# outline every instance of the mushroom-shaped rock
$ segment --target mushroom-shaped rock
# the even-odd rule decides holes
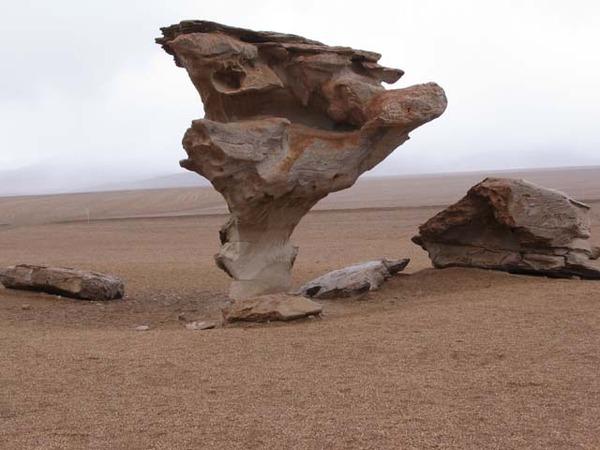
[[[22,264],[0,270],[0,283],[7,288],[37,291],[85,300],[109,300],[122,298],[124,294],[124,282],[115,276],[69,268]]]
[[[215,258],[217,265],[234,279],[230,291],[231,298],[246,298],[268,293],[288,291],[290,284],[290,272],[298,250],[289,241],[290,235],[303,216],[321,199],[330,193],[351,187],[364,171],[371,169],[409,138],[409,132],[441,115],[447,106],[444,91],[433,82],[396,90],[385,90],[381,82],[393,83],[402,76],[403,71],[379,66],[379,54],[343,47],[333,47],[298,36],[271,32],[258,32],[205,21],[185,21],[162,29],[163,36],[156,40],[165,51],[174,56],[176,64],[186,69],[204,104],[205,118],[194,121],[185,134],[183,145],[188,156],[180,165],[207,178],[226,200],[231,216],[220,232],[222,248]]]
[[[307,283],[300,288],[300,294],[312,298],[338,298],[347,297],[371,291],[377,290],[387,279],[401,271],[408,265],[410,259],[392,260],[382,259],[357,264],[327,273]]]
[[[589,206],[575,200],[560,192],[535,185],[522,180],[499,178],[488,178],[470,189],[465,197],[455,204],[442,211],[422,225],[413,240],[428,252],[434,266],[440,268],[453,266],[472,267],[501,270],[513,273],[537,274],[555,277],[567,277],[578,276],[583,278],[600,279],[600,264],[597,260],[600,255],[600,249],[589,242],[591,228]]]

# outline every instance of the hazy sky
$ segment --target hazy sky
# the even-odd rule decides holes
[[[178,160],[185,156],[180,141],[190,121],[203,115],[201,102],[185,72],[153,41],[160,33],[158,28],[186,19],[205,19],[242,27],[298,34],[328,43],[382,52],[382,64],[405,70],[406,74],[394,87],[436,80],[446,91],[450,104],[443,117],[413,132],[412,138],[374,171],[380,174],[450,171],[478,169],[600,164],[600,50],[600,2],[590,0],[488,1],[475,0],[311,1],[265,1],[105,0],[101,1],[65,0],[0,0],[0,59],[0,171],[35,165],[53,170],[57,167],[89,174],[137,177],[178,171]]]

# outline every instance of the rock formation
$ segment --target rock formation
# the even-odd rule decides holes
[[[496,178],[488,178],[471,188],[463,199],[444,210],[419,227],[419,235],[412,240],[427,251],[435,267],[441,268],[453,266],[476,267],[501,270],[513,273],[537,274],[555,277],[567,277],[578,276],[583,278],[600,279],[600,264],[597,260],[600,255],[600,248],[590,245],[590,207],[560,192],[548,189],[520,180]]]
[[[46,292],[46,293],[87,300],[109,300],[122,298],[124,294],[124,282],[115,276],[67,268],[20,264],[0,270],[0,283],[7,288]]]
[[[386,259],[382,259],[358,264],[333,271],[325,274],[300,287],[300,294],[312,298],[339,298],[352,296],[371,291],[377,290],[383,283],[387,279],[404,269],[408,264],[410,260],[406,259],[391,261]]]
[[[271,294],[252,298],[234,300],[222,310],[225,322],[248,321],[256,322],[277,321],[286,321],[318,315],[322,312],[322,305],[302,297],[283,294]]]
[[[403,75],[403,71],[379,66],[380,54],[343,47],[333,47],[298,36],[271,32],[259,32],[202,21],[185,21],[162,29],[163,37],[156,39],[166,52],[174,56],[177,65],[186,69],[204,104],[205,118],[193,121],[182,142],[188,156],[180,165],[207,178],[224,197],[232,215],[220,232],[222,246],[216,258],[217,265],[234,279],[230,292],[231,298],[244,298],[266,293],[287,291],[290,284],[290,272],[298,250],[289,243],[290,235],[302,217],[321,199],[332,192],[351,187],[362,172],[372,168],[408,139],[410,131],[441,115],[447,106],[443,90],[433,83],[386,91],[380,82],[393,83]]]

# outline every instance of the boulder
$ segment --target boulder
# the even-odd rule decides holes
[[[392,260],[383,259],[373,261],[365,262],[329,272],[307,283],[300,288],[299,293],[305,297],[325,299],[326,298],[336,298],[347,297],[360,294],[369,291],[377,290],[383,283],[387,279],[404,269],[409,263],[410,259]]]
[[[230,304],[223,309],[223,316],[226,322],[247,321],[255,322],[276,321],[287,321],[312,316],[319,315],[322,311],[322,305],[302,297],[284,294],[271,294],[248,299],[233,300]]]
[[[231,214],[220,232],[221,249],[215,257],[216,265],[233,278],[230,290],[230,298],[248,298],[264,294],[288,291],[297,248],[289,242],[292,232],[303,216],[327,194],[351,187],[362,173],[373,168],[409,138],[410,131],[442,115],[447,103],[444,91],[433,82],[400,89],[386,90],[381,83],[395,83],[403,74],[402,70],[384,67],[378,64],[379,54],[347,47],[331,46],[295,35],[247,30],[200,20],[193,20],[162,28],[162,36],[156,40],[166,52],[174,56],[175,64],[186,69],[204,104],[205,117],[192,122],[183,139],[183,146],[188,156],[179,165],[207,178],[226,200]]]
[[[487,178],[469,190],[466,196],[455,204],[442,211],[419,227],[419,234],[412,240],[428,252],[434,266],[438,268],[457,266],[500,270],[513,273],[536,274],[554,277],[575,277],[600,279],[599,248],[590,245],[590,207],[560,192],[538,186],[522,180],[502,178]]]
[[[0,282],[5,288],[38,291],[85,300],[109,300],[122,298],[124,294],[124,284],[122,280],[114,276],[93,272],[79,270],[68,268],[21,264],[0,270]]]

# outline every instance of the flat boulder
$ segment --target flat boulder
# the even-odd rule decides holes
[[[560,192],[538,186],[522,180],[503,178],[488,178],[471,188],[463,199],[442,211],[419,227],[419,234],[411,239],[428,252],[435,268],[458,266],[500,270],[512,273],[535,274],[563,278],[577,277],[589,279],[600,279],[600,248],[592,246],[589,240],[591,232],[590,207]]]
[[[109,300],[122,298],[124,294],[124,282],[115,276],[69,268],[22,264],[0,269],[0,283],[10,289],[15,289],[37,291],[74,298],[88,300]]]
[[[307,283],[300,288],[299,293],[305,297],[326,299],[327,298],[338,298],[347,297],[360,294],[369,291],[377,290],[387,279],[404,269],[410,261],[409,259],[392,260],[382,259],[361,263],[333,271],[325,274]]]
[[[247,321],[254,322],[279,321],[287,321],[312,316],[319,315],[322,311],[322,305],[302,297],[284,294],[271,294],[248,299],[234,300],[222,310],[225,322]]]

